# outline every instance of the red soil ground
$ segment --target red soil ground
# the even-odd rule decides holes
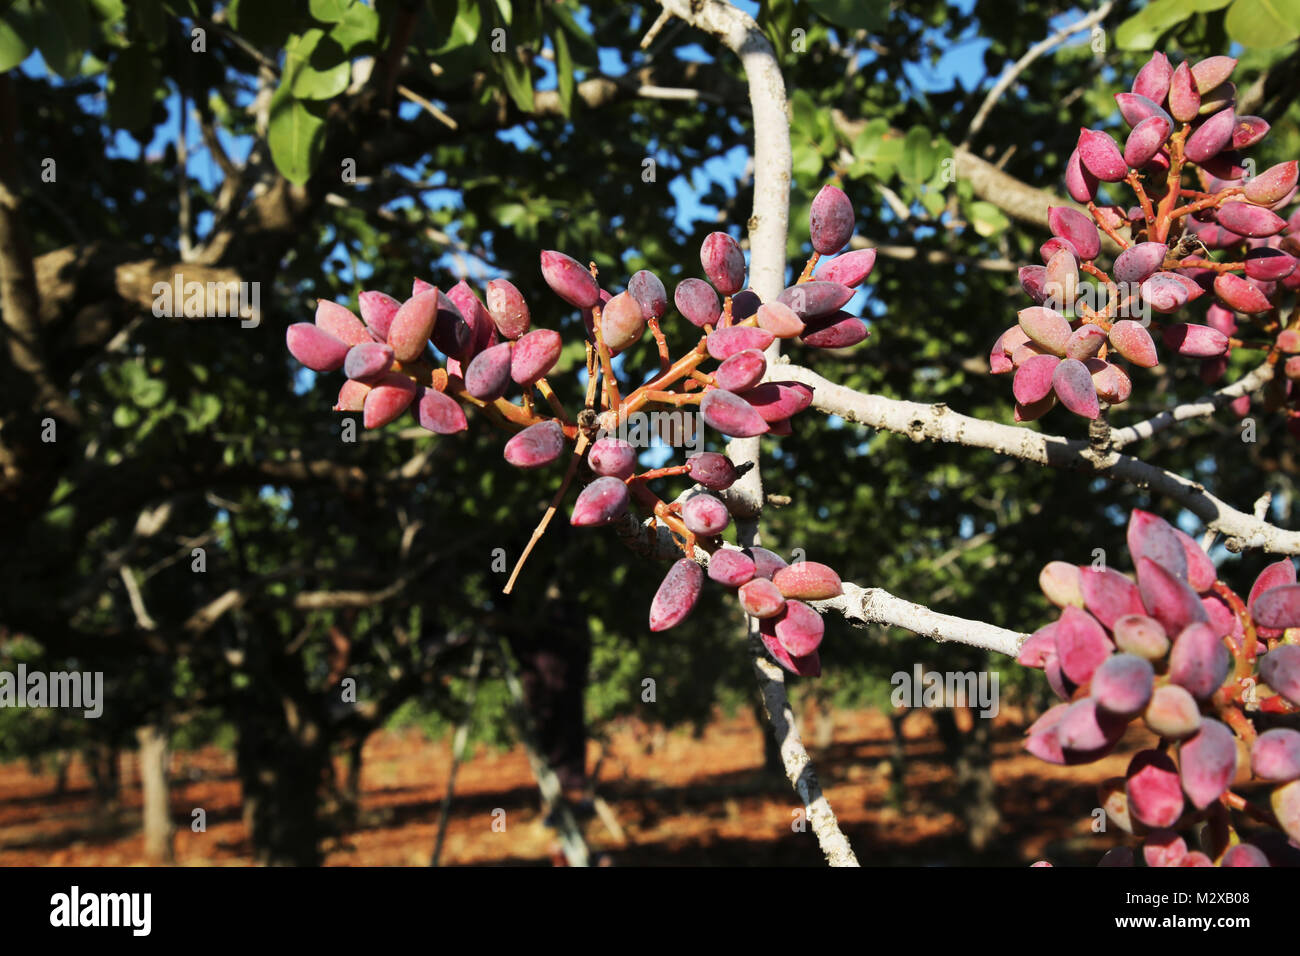
[[[1132,752],[1155,741],[1135,726],[1114,754],[1086,768],[1057,768],[1024,754],[1020,746],[1024,717],[1007,709],[997,720],[994,773],[1002,822],[993,844],[981,854],[971,853],[954,810],[953,776],[928,714],[915,712],[906,721],[906,796],[901,807],[889,804],[891,729],[886,715],[874,710],[837,713],[831,747],[811,750],[824,790],[863,863],[894,865],[1026,864],[1044,856],[1059,864],[1092,865],[1124,836],[1114,828],[1094,834],[1095,782],[1123,773]],[[614,865],[821,865],[814,835],[792,829],[798,804],[788,786],[763,772],[761,733],[750,718],[718,719],[697,739],[685,731],[663,734],[626,723],[612,731],[607,751],[592,743],[588,766],[600,765],[600,793],[612,808],[622,834],[621,840],[597,818],[586,829],[593,851],[607,854]],[[141,797],[133,753],[123,757],[121,807],[113,813],[96,813],[85,767],[74,762],[61,796],[52,775],[32,775],[25,763],[0,764],[0,865],[131,865],[144,862],[139,820]],[[450,764],[449,741],[430,742],[416,732],[372,736],[365,749],[361,825],[326,845],[327,865],[428,865]],[[506,753],[481,750],[460,767],[443,856],[444,865],[549,865],[552,835],[540,822],[537,791],[523,750]],[[252,861],[232,754],[213,748],[173,755],[173,811],[177,824],[176,853],[181,865],[249,865]],[[207,832],[192,833],[188,824],[194,807],[206,810]],[[493,831],[494,810],[505,810],[505,832]]]

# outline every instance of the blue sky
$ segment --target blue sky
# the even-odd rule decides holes
[[[716,182],[733,196],[748,159],[749,149],[739,147],[674,176],[667,185],[676,205],[676,222],[686,232],[699,220],[715,220],[717,210],[700,202],[700,197]],[[909,86],[921,93],[951,90],[957,84],[969,93],[986,81],[982,57],[989,43],[972,30],[949,46],[937,63],[905,66]],[[175,142],[181,131],[180,97],[174,92],[166,103],[169,118],[156,129],[150,143],[142,144],[125,132],[115,133],[108,155],[127,159],[161,155],[169,143]],[[186,122],[184,132],[189,151],[187,174],[203,188],[211,191],[220,184],[221,172],[193,122]],[[445,173],[437,171],[427,180],[435,185],[418,196],[426,204],[437,209],[456,208],[460,196],[454,188],[438,188],[449,181]],[[243,162],[252,146],[252,137],[235,137],[218,130],[224,149],[237,162]],[[619,50],[608,48],[599,50],[599,70],[611,76],[625,71]],[[533,141],[523,125],[497,133],[499,139],[525,149]],[[498,273],[490,264],[468,261],[469,278],[480,283]],[[711,56],[701,44],[689,44],[676,52],[681,59],[707,61]],[[634,10],[628,26],[629,43],[635,43],[650,25]],[[861,292],[848,307],[869,318],[875,305]],[[549,61],[540,60],[544,74],[539,88],[555,89],[555,70]],[[38,52],[23,67],[31,75],[47,74]],[[195,225],[200,238],[211,228],[211,216],[204,212]],[[400,114],[408,119],[419,112],[420,107],[408,102],[399,103]],[[452,267],[451,255],[431,263],[431,272]],[[736,0],[737,5],[755,16],[759,5],[751,0]],[[103,94],[87,98],[88,108],[103,110]],[[975,0],[957,0],[956,8],[968,14]],[[358,263],[356,278],[363,283],[369,270]],[[1078,17],[1077,11],[1058,17],[1061,24]],[[397,200],[396,206],[412,205],[417,197]],[[869,66],[875,54],[863,53],[863,66]],[[342,278],[350,283],[355,277],[345,268]],[[577,18],[584,27],[591,25],[585,14]],[[340,245],[338,259],[349,261]]]
[[[747,150],[735,149],[724,156],[715,158],[669,181],[668,188],[677,205],[677,223],[688,230],[693,222],[715,216],[716,210],[701,204],[697,198],[714,182],[720,182],[732,194],[747,160]],[[969,91],[983,78],[982,54],[988,42],[972,36],[954,44],[933,68],[908,67],[908,81],[923,91],[947,90],[956,82]],[[160,155],[168,143],[176,141],[180,129],[179,96],[174,94],[167,101],[168,119],[156,129],[153,139],[143,146],[125,132],[114,135],[110,156],[126,158]],[[190,155],[187,170],[195,182],[207,190],[217,187],[221,177],[219,168],[203,144],[194,123],[189,123],[185,133]],[[235,161],[243,161],[252,145],[248,137],[237,138],[222,133],[222,145]],[[618,51],[608,47],[599,52],[600,70],[611,75],[622,73],[622,62]],[[425,192],[425,201],[438,207],[456,204],[456,191],[447,189]],[[521,127],[499,133],[502,140],[522,145],[530,142],[527,132]],[[697,43],[680,49],[682,59],[709,60],[709,54]],[[23,67],[31,75],[47,74],[39,53],[34,53]],[[554,69],[543,60],[545,76],[539,85],[546,90],[555,88]],[[639,38],[647,27],[635,13],[629,25],[629,36]],[[759,5],[751,0],[738,0],[736,5],[756,15]],[[400,112],[409,117],[420,110],[415,104],[402,103]],[[960,0],[955,6],[968,12],[975,0]],[[205,233],[212,223],[202,220],[196,224],[200,235]],[[99,96],[97,107],[102,109],[103,101]],[[866,54],[863,61],[870,62],[871,54]]]
[[[905,69],[909,85],[923,93],[950,89],[956,84],[968,92],[992,79],[984,75],[983,55],[989,43],[971,31],[949,46],[935,65],[910,64]],[[746,149],[738,148],[721,157],[714,158],[671,179],[667,186],[676,203],[677,224],[685,230],[700,219],[712,219],[717,211],[698,201],[712,183],[721,183],[730,195],[742,174],[748,157]],[[160,155],[168,143],[176,141],[180,129],[179,96],[174,94],[167,101],[168,119],[156,129],[152,141],[143,146],[127,133],[115,134],[109,155],[126,158]],[[189,148],[188,174],[205,189],[215,189],[222,174],[204,145],[194,124],[188,123],[185,138]],[[249,137],[238,138],[222,133],[221,138],[226,151],[237,161],[244,159],[252,145]],[[453,206],[459,201],[454,189],[436,189],[423,193],[424,201],[438,208]],[[599,51],[600,70],[614,76],[622,72],[622,61],[618,51],[608,47]],[[524,146],[531,141],[524,127],[499,132],[501,140]],[[628,31],[630,42],[635,43],[649,25],[633,10]],[[697,43],[678,50],[683,59],[709,60],[709,53]],[[31,75],[44,75],[46,70],[38,52],[33,54],[23,68]],[[539,86],[547,90],[555,87],[554,68],[546,61],[541,61],[545,75]],[[1074,9],[1058,16],[1052,26],[1058,26],[1076,19],[1081,14]],[[736,0],[737,5],[754,16],[760,6],[753,0]],[[966,14],[973,8],[974,0],[957,0],[953,7]],[[420,111],[415,104],[401,103],[400,112],[408,117]],[[200,236],[211,226],[210,221],[196,223]],[[103,109],[103,95],[94,98],[93,108]],[[871,53],[862,54],[865,66],[875,58]],[[446,179],[441,172],[431,179],[435,184]],[[577,19],[585,26],[590,25],[584,14]],[[1071,42],[1085,42],[1087,37],[1080,37]]]

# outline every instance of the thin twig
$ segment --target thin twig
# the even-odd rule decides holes
[[[639,45],[641,49],[647,49],[662,30],[670,21],[672,17],[671,13],[668,9],[664,9],[660,13],[642,39]]]
[[[152,631],[157,629],[157,625],[150,615],[144,602],[142,594],[135,577],[135,571],[130,565],[124,564],[120,568],[120,575],[128,595],[129,601],[138,626],[144,631]]]
[[[409,101],[419,106],[444,125],[453,130],[459,129],[456,121],[428,99],[416,93],[403,85],[399,84],[395,88],[396,92]]]
[[[1113,0],[1108,0],[1101,7],[1072,24],[1063,28],[1031,47],[1025,54],[1003,73],[986,96],[969,127],[959,149],[966,150],[974,137],[982,127],[987,117],[996,103],[1021,73],[1040,56],[1073,34],[1089,29],[1107,16],[1113,6]]]
[[[1236,399],[1256,391],[1268,383],[1275,376],[1275,366],[1266,362],[1235,382],[1195,401],[1182,404],[1171,409],[1167,409],[1148,419],[1112,432],[1112,444],[1114,448],[1122,448],[1136,441],[1148,438],[1180,422],[1210,416]]]
[[[178,249],[182,262],[191,262],[194,257],[194,248],[192,240],[192,227],[191,204],[188,171],[188,145],[187,141],[188,121],[187,97],[183,88],[179,93],[178,123],[179,127],[176,139],[177,182],[178,196]]]
[[[538,542],[544,534],[560,503],[563,499],[576,473],[579,464],[586,450],[588,441],[586,434],[580,431],[564,479],[520,556],[503,590],[505,594],[511,593],[514,584],[525,562]]]

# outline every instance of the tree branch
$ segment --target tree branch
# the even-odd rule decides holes
[[[216,311],[216,297],[207,295],[208,283],[225,285],[241,281],[241,275],[232,269],[147,257],[101,240],[82,246],[68,246],[44,254],[33,260],[36,283],[41,291],[40,320],[42,324],[54,323],[68,315],[78,303],[99,303],[119,299],[132,308],[152,312],[156,296],[152,289],[157,281],[172,284],[175,276],[180,273],[183,282],[198,282],[205,287],[204,309],[210,314]],[[182,313],[176,317],[183,318],[183,301],[172,305]]]
[[[785,689],[784,671],[769,659],[756,634],[751,633],[749,639],[754,669],[757,674],[764,707],[776,739],[787,778],[804,804],[808,821],[817,837],[823,853],[831,866],[859,866],[850,843],[840,829],[832,808],[823,793],[810,757],[802,743]]]
[[[864,588],[845,581],[842,595],[830,600],[811,603],[820,611],[834,610],[856,625],[879,624],[901,627],[939,642],[956,642],[1015,657],[1028,635],[981,622],[940,613],[897,597],[880,588]]]
[[[17,111],[10,76],[0,75],[0,307],[2,311],[4,339],[12,368],[28,381],[35,394],[35,408],[48,410],[75,426],[81,423],[80,413],[55,385],[50,372],[40,321],[40,292],[37,284],[31,247],[21,215],[18,177],[16,173],[17,143]],[[31,399],[19,382],[7,382],[6,386],[12,395]]]
[[[354,590],[331,590],[299,592],[274,601],[275,605],[306,611],[367,607],[381,604],[397,596],[434,564],[438,557],[431,556],[410,568],[384,588],[370,591]],[[264,575],[241,587],[231,588],[193,613],[182,626],[184,630],[195,635],[200,635],[211,629],[226,613],[244,606],[256,593],[275,581],[297,575],[297,569],[285,569],[279,572]]]
[[[942,403],[927,405],[858,392],[831,382],[808,369],[784,363],[768,369],[767,380],[798,381],[813,387],[813,408],[851,421],[910,437],[914,441],[937,441],[990,450],[999,454],[1057,468],[1075,470],[1130,483],[1170,497],[1197,515],[1208,527],[1226,536],[1225,547],[1235,552],[1255,547],[1278,554],[1300,554],[1300,532],[1284,530],[1236,509],[1213,496],[1202,485],[1132,457],[1115,452],[1094,450],[1086,439],[1071,439],[961,415]]]
[[[1124,428],[1113,430],[1111,434],[1111,446],[1117,450],[1139,440],[1149,438],[1179,422],[1210,416],[1236,399],[1253,392],[1267,384],[1275,376],[1276,366],[1265,362],[1237,381],[1195,401],[1186,403],[1163,411],[1153,417]]]
[[[784,79],[771,46],[750,16],[720,0],[659,0],[664,9],[693,26],[718,37],[741,60],[749,86],[754,132],[754,207],[748,224],[750,253],[749,284],[763,301],[773,301],[785,286],[787,230],[792,163]],[[758,635],[758,621],[749,617],[748,644],[765,709],[779,748],[788,779],[804,804],[808,820],[830,866],[858,866],[858,861],[818,783],[809,755],[801,742],[785,689],[783,671],[767,658]],[[729,489],[728,504],[736,517],[741,544],[758,544],[758,519],[763,503],[758,439],[737,439],[728,444],[728,455],[738,464],[750,463],[750,470]],[[778,357],[776,341],[768,350],[769,363]]]
[[[1113,0],[1107,0],[1101,7],[1072,24],[1061,29],[1030,47],[1024,55],[1005,71],[990,90],[973,119],[959,148],[966,151],[974,137],[982,127],[990,112],[1000,98],[1026,68],[1043,54],[1059,43],[1076,33],[1086,30],[1099,23],[1107,16],[1113,6]]]

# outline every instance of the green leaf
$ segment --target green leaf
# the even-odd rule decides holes
[[[325,100],[333,98],[346,90],[350,75],[350,64],[339,44],[318,28],[313,28],[290,40],[286,48],[286,59],[282,82],[286,79],[290,80],[292,94],[298,99]]]
[[[447,41],[435,54],[441,54],[476,43],[482,23],[482,15],[477,0],[463,0],[451,28]]]
[[[354,0],[310,0],[309,7],[311,15],[316,20],[327,23],[337,23],[343,20]]]
[[[574,90],[574,70],[567,39],[564,30],[556,30],[552,37],[555,47],[558,91],[562,110],[566,118],[570,118],[572,101]]]
[[[867,123],[855,138],[852,145],[852,152],[855,159],[870,162],[877,158],[889,129],[888,121],[882,117],[877,117]]]
[[[358,46],[377,42],[380,22],[378,13],[372,8],[363,3],[354,3],[347,11],[341,21],[328,34],[341,48],[347,54],[352,55]]]
[[[220,414],[222,406],[220,399],[211,393],[204,393],[199,395],[192,396],[190,406],[184,410],[188,430],[194,432],[201,431],[216,421]]]
[[[914,126],[908,132],[904,140],[902,154],[899,164],[899,176],[905,182],[916,185],[926,182],[933,174],[935,166],[935,155],[931,143],[931,132],[922,126]]]
[[[155,91],[159,84],[158,68],[147,46],[140,44],[131,44],[116,55],[109,66],[107,89],[108,119],[114,127],[132,132],[142,131],[149,127],[153,109]]]
[[[938,191],[943,192],[948,184],[956,179],[955,172],[954,147],[940,134],[932,148],[932,155],[935,171],[932,175],[931,183]]]
[[[1279,47],[1290,43],[1300,36],[1300,0],[1235,0],[1226,15],[1225,24],[1228,35],[1244,46],[1265,49]]]
[[[324,121],[300,101],[290,96],[283,83],[272,98],[268,137],[273,161],[282,174],[293,183],[301,185],[307,182],[318,159],[323,145]]]
[[[48,510],[45,516],[45,522],[50,526],[62,530],[66,530],[70,528],[76,513],[75,509],[71,504]]]
[[[593,51],[597,49],[594,38],[581,27],[574,18],[570,10],[560,5],[556,5],[550,8],[550,13],[573,38]]]
[[[65,80],[77,75],[83,55],[91,40],[90,10],[85,0],[45,0],[34,7],[32,24],[35,31],[35,43],[51,70]]]
[[[10,24],[6,21],[0,19],[0,72],[6,71],[21,64],[27,57],[31,50]]]
[[[533,89],[530,72],[527,66],[512,57],[513,56],[497,56],[499,70],[508,92],[518,108],[525,113],[531,113],[534,108]]]
[[[123,429],[128,428],[135,424],[139,419],[139,413],[133,406],[125,405],[118,405],[114,410],[112,418],[114,425]]]
[[[864,30],[875,32],[883,30],[888,22],[889,3],[885,0],[806,0],[808,6],[824,19],[837,26],[850,30]]]
[[[978,235],[987,238],[998,234],[1010,228],[1010,223],[1006,216],[993,204],[985,201],[977,201],[968,204],[966,208],[968,219]]]
[[[493,218],[502,226],[509,229],[515,229],[527,218],[527,209],[522,203],[512,202],[499,204],[493,208]]]
[[[932,186],[924,186],[919,188],[917,198],[932,218],[937,218],[945,209],[946,201],[942,192]]]
[[[815,118],[818,111],[816,103],[809,92],[803,89],[795,89],[789,96],[789,103],[793,126],[808,130],[810,135],[814,129]]]
[[[792,143],[792,171],[796,179],[805,181],[819,177],[824,163],[816,145],[804,139],[798,139]]]
[[[126,387],[128,393],[147,377],[140,359],[130,360],[119,365],[119,372],[122,382]]]
[[[100,21],[106,25],[112,25],[124,19],[126,12],[124,0],[90,0],[91,5]]]
[[[155,406],[165,397],[166,390],[163,382],[157,379],[147,378],[138,384],[133,391],[132,398],[140,408],[149,408]]]
[[[1139,12],[1122,23],[1116,31],[1116,42],[1122,50],[1147,50],[1154,46],[1162,34],[1175,25],[1189,18],[1195,11],[1183,0],[1154,0]]]

